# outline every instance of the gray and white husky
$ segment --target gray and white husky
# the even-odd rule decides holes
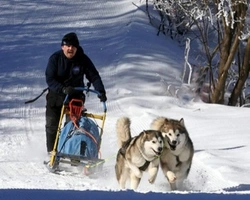
[[[165,145],[162,153],[160,159],[160,165],[163,172],[165,176],[170,184],[171,190],[181,189],[183,182],[187,177],[189,173],[191,167],[193,155],[194,155],[194,151],[193,144],[191,140],[184,124],[184,120],[182,117],[180,120],[170,119],[163,117],[157,117],[151,124],[151,129],[161,131],[164,138]]]
[[[135,190],[137,189],[141,179],[144,171],[148,171],[149,175],[148,183],[154,183],[158,172],[159,166],[159,156],[161,155],[164,143],[162,135],[160,131],[152,130],[147,130],[143,131],[138,135],[134,137],[131,137],[130,126],[131,122],[129,118],[125,117],[122,117],[117,120],[116,129],[118,140],[119,150],[117,154],[115,169],[117,179],[121,189],[125,189],[127,180],[131,179],[130,180],[130,185],[131,189]]]

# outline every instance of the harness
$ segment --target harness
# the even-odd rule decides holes
[[[119,153],[125,158],[123,159],[126,159],[125,154],[127,148],[130,144],[132,140],[134,140],[133,142],[134,144],[137,138],[131,138],[130,140],[126,141],[126,143],[119,149]],[[151,161],[146,160],[144,155],[140,150],[138,147],[140,153],[143,157],[145,160],[145,162],[142,166],[138,167],[139,170],[144,171],[147,169],[150,163],[151,162],[157,158],[157,157]]]
[[[145,165],[143,165],[140,167],[138,168],[142,171],[145,171],[148,167],[150,163],[151,162],[153,161],[150,161],[146,160],[144,164]]]
[[[176,156],[176,163],[177,161],[176,167],[178,167],[181,163],[180,159],[179,161],[179,156]]]

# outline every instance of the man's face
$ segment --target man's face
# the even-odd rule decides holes
[[[75,55],[77,51],[77,48],[72,45],[63,45],[62,48],[63,51],[65,56],[69,59],[73,58]]]

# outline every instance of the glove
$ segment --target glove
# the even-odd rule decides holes
[[[98,99],[99,98],[101,102],[106,102],[107,100],[107,98],[105,93],[101,93],[98,95]]]
[[[74,93],[74,88],[70,86],[66,87],[63,87],[62,92],[67,95],[70,95]]]

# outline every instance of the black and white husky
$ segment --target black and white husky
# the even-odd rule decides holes
[[[170,184],[171,190],[175,190],[181,188],[184,180],[186,179],[189,173],[191,167],[193,155],[194,155],[194,151],[193,144],[191,140],[184,124],[184,120],[183,118],[179,120],[170,119],[163,117],[159,117],[152,121],[151,129],[161,131],[164,138],[165,145],[162,154],[160,158],[160,164],[163,172],[165,176],[168,180]]]
[[[143,131],[138,135],[134,137],[131,137],[130,126],[131,122],[129,118],[123,117],[117,120],[116,129],[118,139],[119,149],[117,156],[115,168],[116,176],[121,189],[125,189],[127,180],[131,179],[130,180],[130,185],[131,189],[136,190],[139,184],[142,177],[143,172],[146,171],[150,174],[148,179],[149,183],[154,183],[158,172],[159,166],[159,156],[161,155],[164,143],[162,135],[160,131],[150,130]]]

